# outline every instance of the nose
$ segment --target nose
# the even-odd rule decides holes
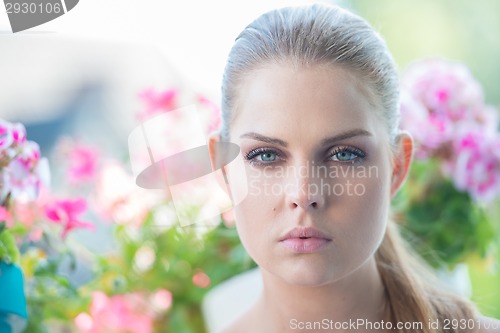
[[[320,179],[313,177],[310,174],[296,173],[291,176],[291,180],[288,187],[287,195],[288,207],[292,209],[302,208],[303,210],[318,209],[322,208],[325,204],[325,194],[323,193]]]

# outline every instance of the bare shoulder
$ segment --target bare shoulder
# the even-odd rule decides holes
[[[493,318],[482,316],[481,315],[478,319],[479,326],[480,328],[479,332],[482,333],[500,333],[500,320]]]

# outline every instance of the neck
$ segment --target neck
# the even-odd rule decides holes
[[[386,300],[385,290],[373,256],[354,272],[334,282],[319,286],[305,286],[288,284],[280,278],[262,269],[263,281],[263,292],[257,306],[261,318],[266,318],[266,331],[273,332],[300,332],[298,325],[317,322],[322,323],[328,322],[328,329],[334,329],[334,322],[356,322],[357,318],[375,323],[379,323],[386,319],[384,315]],[[364,327],[358,327],[359,331],[370,332]],[[335,332],[344,332],[340,329]],[[345,331],[350,331],[348,326]],[[305,332],[312,331],[304,329]]]

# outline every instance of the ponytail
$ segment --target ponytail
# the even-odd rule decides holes
[[[408,328],[396,329],[397,333],[413,333],[417,332],[428,333],[439,333],[443,332],[454,333],[477,332],[470,327],[463,329],[458,328],[452,329],[451,320],[458,320],[462,322],[477,318],[477,311],[472,303],[461,297],[438,287],[442,283],[435,278],[428,267],[410,249],[400,235],[396,224],[391,219],[388,224],[385,236],[376,254],[377,266],[386,289],[389,307],[387,316],[395,329],[398,322],[406,324]],[[431,327],[430,322],[435,323],[437,319],[440,328]],[[447,322],[449,327],[444,327]],[[416,325],[421,325],[417,329]]]

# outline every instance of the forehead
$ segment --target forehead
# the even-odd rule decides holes
[[[327,133],[334,133],[361,127],[373,133],[382,130],[383,126],[377,116],[380,111],[368,85],[355,75],[347,70],[337,66],[327,65],[317,65],[306,67],[296,67],[279,64],[274,64],[261,67],[247,74],[241,83],[238,93],[235,115],[232,126],[232,137],[248,130],[285,137],[289,137],[294,134],[308,137]]]

